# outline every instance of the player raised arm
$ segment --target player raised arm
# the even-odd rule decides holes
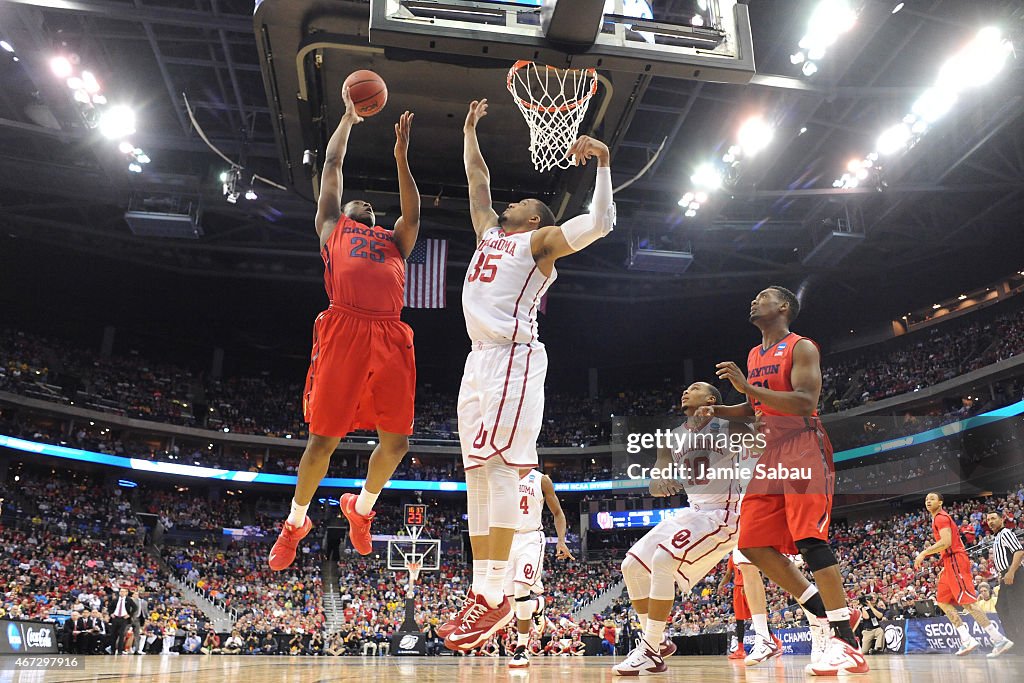
[[[556,557],[560,559],[566,559],[575,560],[566,543],[567,521],[559,500],[555,492],[552,480],[549,476],[543,475],[541,481],[541,486],[545,501],[553,516],[557,536]]]
[[[476,133],[476,125],[487,113],[487,99],[470,102],[464,125],[464,162],[468,184],[471,218],[478,242],[486,230],[498,226],[498,217],[492,206],[489,171],[480,149]]]
[[[615,220],[610,170],[610,151],[603,142],[585,135],[579,137],[566,154],[575,158],[577,164],[584,165],[592,158],[597,158],[598,164],[596,183],[590,212],[570,219],[561,226],[548,226],[538,229],[531,242],[534,257],[542,273],[550,273],[555,260],[581,250],[606,235],[613,229]]]
[[[402,115],[399,122],[395,124],[396,144],[394,149],[398,175],[401,210],[401,215],[395,224],[394,233],[395,242],[403,258],[407,258],[414,248],[418,235],[420,224],[420,195],[408,162],[408,150],[411,126],[415,114],[406,111]]]
[[[321,184],[315,221],[317,233],[320,238],[320,246],[323,247],[342,214],[341,200],[343,188],[342,167],[352,126],[362,122],[363,118],[358,115],[348,93],[348,89],[344,87],[342,94],[346,109],[338,126],[328,142],[321,172]]]

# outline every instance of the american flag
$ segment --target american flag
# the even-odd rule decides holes
[[[419,240],[407,260],[404,305],[413,308],[446,308],[446,272],[448,247],[447,240],[433,239]]]

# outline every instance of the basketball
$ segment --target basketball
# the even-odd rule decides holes
[[[386,84],[380,76],[371,70],[357,70],[348,76],[343,85],[343,91],[346,86],[356,110],[360,116],[369,117],[378,113],[386,104],[388,93]]]

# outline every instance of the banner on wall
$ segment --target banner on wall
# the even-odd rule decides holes
[[[784,655],[811,655],[811,638],[809,628],[803,627],[801,628],[771,629],[773,633],[782,641]],[[885,649],[891,653],[903,653],[907,641],[906,632],[906,622],[898,621],[894,622],[883,622]],[[755,635],[751,629],[746,632],[744,638],[744,644],[748,652],[754,647]]]
[[[9,655],[21,655],[54,654],[58,652],[56,630],[54,624],[34,621],[14,621],[0,620],[0,654]]]
[[[927,653],[931,654],[942,653],[954,653],[961,647],[961,640],[953,625],[944,617],[910,619],[906,623],[906,653],[910,654]],[[967,626],[972,636],[981,642],[982,648],[989,649],[993,646],[988,635],[977,623],[974,619],[968,616],[962,616],[963,623]],[[989,619],[1002,630],[1001,624],[997,615],[993,613],[988,615]]]

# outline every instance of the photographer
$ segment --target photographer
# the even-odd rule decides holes
[[[882,622],[885,614],[877,607],[876,598],[872,595],[860,597],[860,608],[862,619],[861,650],[862,654],[875,654],[884,651],[885,643]]]

